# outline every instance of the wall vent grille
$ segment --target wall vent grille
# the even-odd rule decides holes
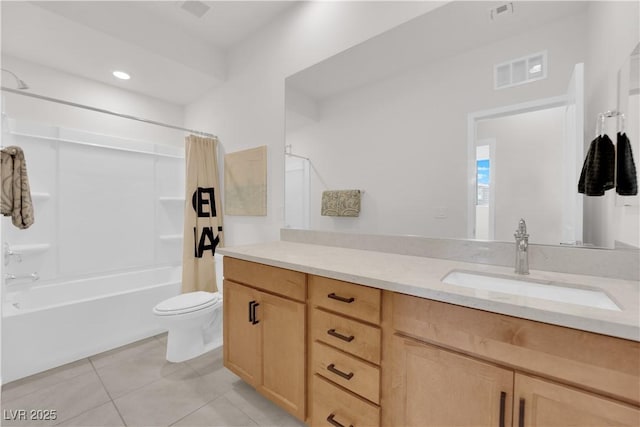
[[[494,66],[494,89],[501,89],[520,85],[543,79],[547,77],[547,51],[544,51],[504,62]]]

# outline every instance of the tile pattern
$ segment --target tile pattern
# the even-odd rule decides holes
[[[160,335],[7,384],[2,387],[1,402],[2,406],[0,426],[129,426],[140,427],[163,426],[236,426],[244,427],[265,426],[300,427],[305,425],[271,402],[222,366],[222,347],[183,363],[170,363],[165,360],[166,336]],[[33,419],[30,415],[45,415],[30,410],[55,410],[55,419]]]

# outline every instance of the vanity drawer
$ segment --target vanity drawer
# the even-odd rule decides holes
[[[313,368],[314,372],[371,401],[379,405],[379,400],[380,368],[371,364],[362,361],[340,351],[319,342],[314,342],[313,347]]]
[[[310,276],[309,280],[310,286],[310,298],[313,305],[325,308],[328,310],[340,313],[357,319],[376,324],[380,324],[381,300],[381,290],[318,276]]]
[[[306,298],[306,274],[299,272],[242,260],[226,256],[223,258],[224,266],[224,279],[247,285],[292,299],[305,302]]]
[[[376,364],[380,364],[380,350],[381,332],[379,327],[369,325],[337,315],[326,312],[320,309],[314,308],[312,312],[312,340],[323,342]]]
[[[313,382],[313,395],[312,420],[311,425],[314,427],[335,427],[338,423],[345,427],[353,426],[356,427],[378,427],[380,423],[380,408],[330,383],[318,375],[314,375]],[[334,420],[332,424],[328,419]]]

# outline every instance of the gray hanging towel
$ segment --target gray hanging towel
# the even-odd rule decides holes
[[[0,174],[1,180],[0,203],[0,210],[2,215],[12,217],[12,224],[21,229],[25,229],[31,226],[34,222],[34,213],[27,173],[26,162],[23,150],[19,147],[15,146],[10,146],[1,150],[1,159]]]
[[[633,157],[631,145],[627,135],[619,132],[617,136],[616,191],[619,195],[628,196],[638,195],[638,190],[636,169]]]
[[[578,192],[590,196],[603,196],[605,191],[614,187],[615,167],[615,148],[610,138],[606,135],[600,135],[591,142],[581,173],[578,185]]]

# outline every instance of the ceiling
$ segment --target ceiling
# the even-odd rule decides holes
[[[449,3],[380,35],[287,78],[287,90],[292,89],[316,101],[392,76],[415,65],[433,62],[480,47],[562,18],[584,12],[589,2],[583,1],[520,1],[514,3],[514,12],[508,16],[494,20],[490,19],[489,11],[504,2],[488,1],[456,1]]]
[[[226,79],[226,57],[229,50],[299,3],[294,1],[65,1],[1,1],[2,15],[2,54],[12,56],[83,77],[124,88],[177,104],[188,104]],[[117,81],[110,73],[116,69],[122,69],[133,77],[127,81]],[[200,18],[183,8],[191,6],[210,8]]]

